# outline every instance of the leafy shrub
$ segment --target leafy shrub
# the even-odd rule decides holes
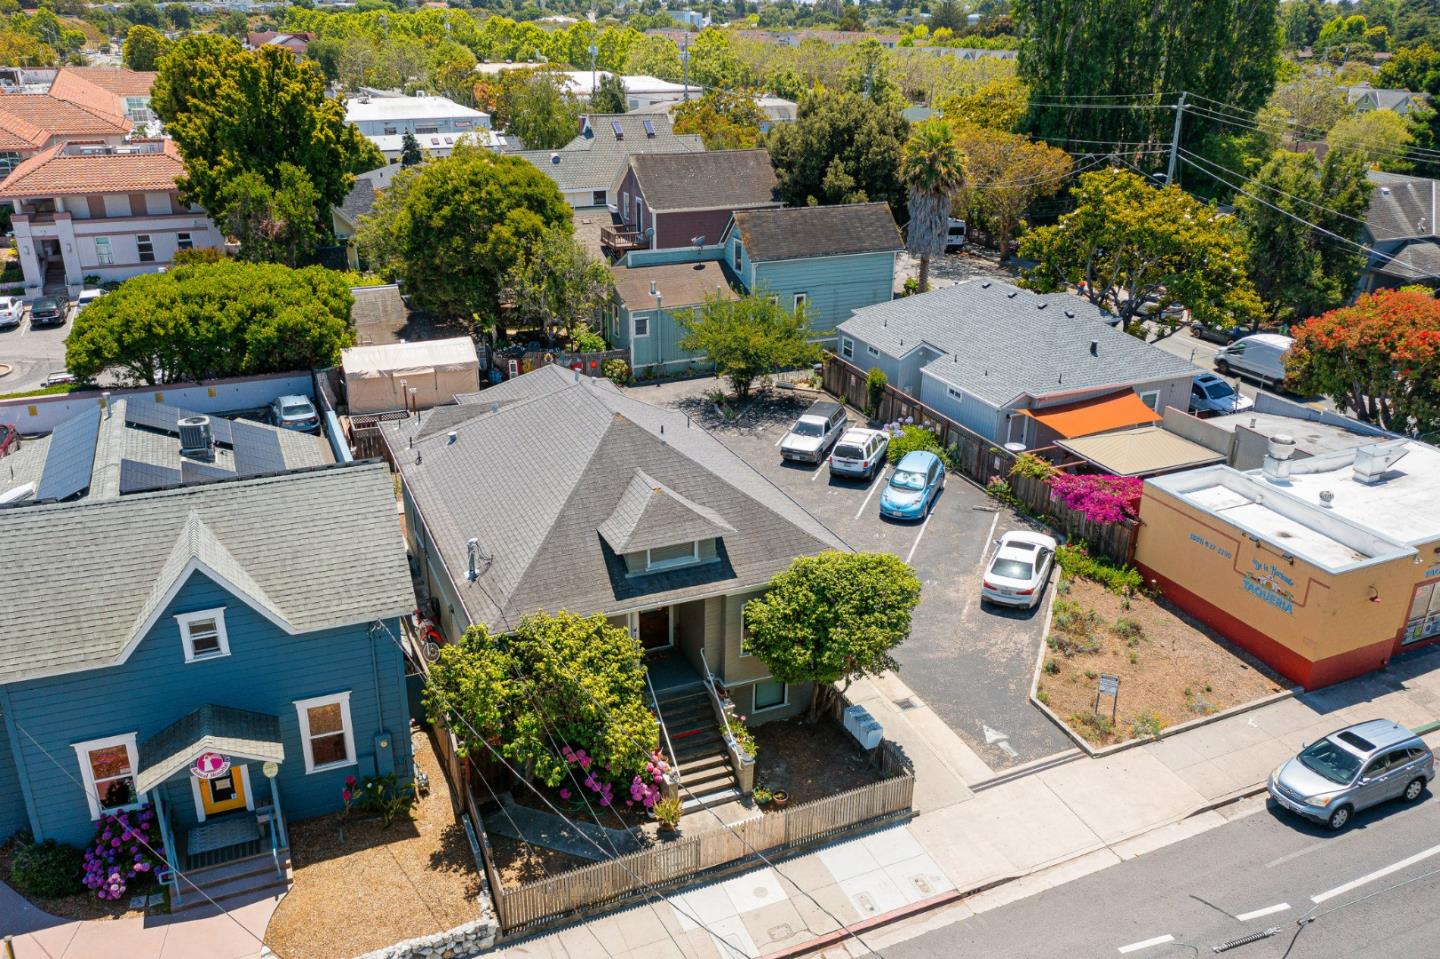
[[[572,331],[570,338],[572,351],[580,353],[589,353],[602,352],[608,349],[608,345],[602,335],[587,325],[580,324]]]
[[[13,853],[10,882],[22,892],[34,896],[52,898],[79,892],[85,888],[81,878],[84,868],[84,855],[80,849],[50,840],[36,844],[27,833],[18,842]]]
[[[1043,704],[1048,705],[1050,700],[1048,692],[1043,689],[1037,689],[1036,695],[1036,699]]]
[[[1130,725],[1132,735],[1137,738],[1147,738],[1158,739],[1165,726],[1163,719],[1156,712],[1146,712],[1138,715],[1132,719]]]
[[[885,426],[891,435],[887,458],[890,463],[897,463],[905,454],[917,450],[926,450],[936,454],[948,468],[950,464],[949,455],[934,432],[924,426],[906,422],[896,422]]]
[[[1048,659],[1043,668],[1045,673],[1052,675],[1058,674],[1060,671],[1060,664],[1054,659]]]
[[[1067,724],[1078,731],[1083,735],[1089,734],[1088,738],[1099,739],[1104,739],[1113,735],[1114,729],[1112,721],[1107,717],[1097,713],[1073,713],[1067,720]]]
[[[1143,628],[1139,622],[1126,617],[1120,617],[1112,624],[1111,629],[1116,636],[1124,640],[1132,647],[1138,645],[1144,634]]]
[[[873,415],[877,414],[884,391],[888,381],[885,372],[877,366],[868,371],[866,383],[868,403],[867,410]]]
[[[744,724],[745,716],[729,716],[727,720],[727,730],[734,739],[738,747],[745,753],[753,758],[757,755],[757,745],[753,733]]]
[[[654,807],[653,811],[660,824],[673,829],[678,825],[682,815],[682,809],[680,801],[675,797],[660,800]]]
[[[393,774],[383,776],[367,777],[357,786],[354,776],[347,777],[342,795],[347,813],[352,806],[380,815],[384,827],[388,828],[401,813],[407,815],[415,800],[416,792],[413,782],[403,781]]]
[[[1082,607],[1076,602],[1066,599],[1056,599],[1053,609],[1052,629],[1047,637],[1047,646],[1069,658],[1079,653],[1093,654],[1099,651],[1099,644],[1094,635],[1100,624],[1100,618],[1095,610]]]
[[[602,367],[605,377],[618,386],[624,386],[629,383],[631,376],[631,370],[625,359],[614,358],[604,362]]]
[[[1122,477],[1106,474],[1075,475],[1058,473],[1048,479],[1052,494],[1067,507],[1078,512],[1094,522],[1113,524],[1138,515],[1138,506],[1143,488],[1143,481],[1133,477]]]
[[[124,897],[131,881],[151,877],[161,862],[156,854],[163,846],[157,817],[152,806],[145,804],[136,809],[105,815],[100,822],[94,842],[83,854],[83,882],[86,887],[95,891],[97,897],[104,900],[119,900]]]
[[[1009,472],[1013,476],[1047,480],[1056,475],[1057,471],[1052,465],[1043,459],[1031,453],[1022,453],[1016,459]]]
[[[1136,568],[1126,565],[1118,565],[1104,558],[1091,556],[1083,543],[1061,545],[1057,548],[1056,561],[1066,575],[1086,578],[1098,583],[1112,592],[1125,596],[1131,595],[1143,588],[1143,577]]]
[[[987,484],[986,489],[987,494],[1002,503],[1017,511],[1023,511],[1023,505],[1014,493],[1012,488],[1006,480],[997,476],[991,478]]]

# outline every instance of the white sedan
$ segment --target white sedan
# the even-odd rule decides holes
[[[1057,545],[1052,537],[1041,534],[1022,531],[1011,531],[996,542],[997,548],[987,566],[982,582],[981,600],[1003,605],[1032,608],[1038,603],[1049,575]]]
[[[9,327],[18,326],[22,319],[24,304],[19,298],[8,296],[0,296],[0,327]]]

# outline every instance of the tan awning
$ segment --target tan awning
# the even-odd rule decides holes
[[[1057,445],[1108,473],[1121,476],[1149,476],[1225,461],[1225,456],[1161,428],[1146,427],[1057,441]]]

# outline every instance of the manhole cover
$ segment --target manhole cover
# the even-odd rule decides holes
[[[768,888],[762,885],[762,886],[753,887],[752,894],[758,899],[764,899],[768,898],[769,892]]]
[[[918,708],[919,704],[911,697],[901,699],[894,702],[902,711],[906,711]]]

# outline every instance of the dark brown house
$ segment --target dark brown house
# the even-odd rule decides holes
[[[777,191],[777,182],[767,150],[756,149],[689,153],[632,155],[622,170],[615,193],[623,229],[633,236],[634,246],[661,249],[688,246],[702,236],[706,245],[717,245],[736,211],[780,207]]]

